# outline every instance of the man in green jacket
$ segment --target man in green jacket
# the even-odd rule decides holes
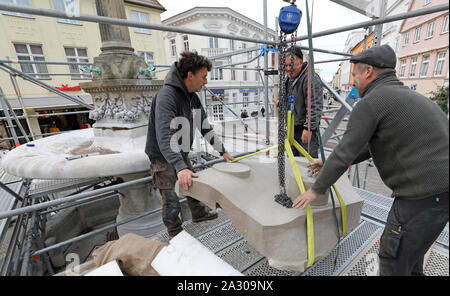
[[[398,80],[395,74],[396,56],[393,49],[386,45],[372,48],[352,57],[351,62],[355,64],[353,75],[358,92],[362,100],[356,105],[351,114],[346,131],[341,141],[323,165],[320,160],[309,165],[317,178],[311,189],[298,197],[294,202],[293,207],[303,209],[320,194],[324,193],[351,165],[372,158],[384,183],[393,191],[394,202],[388,216],[385,228],[380,240],[379,260],[380,275],[423,275],[424,255],[438,237],[449,220],[448,208],[449,184],[449,122],[445,113],[431,100],[411,90]]]

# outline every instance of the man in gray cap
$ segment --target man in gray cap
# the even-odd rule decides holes
[[[393,192],[394,201],[388,216],[385,228],[380,240],[379,260],[380,275],[423,275],[424,255],[441,233],[449,219],[448,195],[449,187],[449,122],[445,113],[431,100],[411,90],[398,80],[395,74],[396,56],[393,50],[386,44],[365,51],[351,58],[351,62],[355,64],[352,74],[359,94],[362,99],[352,111],[345,134],[324,165],[319,161],[309,165],[317,178],[311,189],[298,197],[294,202],[293,207],[303,209],[320,194],[324,193],[347,169],[349,165],[356,164],[372,157],[383,181]]]

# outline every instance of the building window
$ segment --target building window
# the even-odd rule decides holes
[[[214,62],[214,66],[211,72],[210,73],[211,80],[223,80],[223,69],[221,68],[217,68],[217,67],[222,65],[222,62]]]
[[[218,39],[217,37],[209,37],[209,48],[219,48],[219,44]]]
[[[87,49],[83,48],[78,48],[66,47],[64,48],[66,56],[68,62],[74,62],[81,63],[81,62],[85,63],[89,62],[87,53]],[[84,79],[91,78],[91,74],[87,74],[80,70],[80,66],[83,66],[81,65],[69,65],[69,70],[72,75],[71,76],[72,79]]]
[[[230,40],[230,50],[233,51],[235,50],[235,40],[231,39]]]
[[[436,65],[435,76],[441,76],[443,74],[443,70],[445,62],[446,56],[446,52],[442,52],[438,54],[437,64]]]
[[[259,72],[257,71],[255,71],[255,81],[259,81]]]
[[[246,72],[247,66],[245,65],[242,67],[244,68],[243,73],[243,81],[247,81],[248,80],[247,71]]]
[[[45,59],[41,45],[21,44],[14,44],[14,45],[18,60],[25,61],[45,61]],[[20,64],[22,72],[29,74],[33,74],[32,76],[37,79],[50,79],[50,76],[45,74],[49,73],[46,64]]]
[[[154,56],[153,52],[142,52],[138,51],[137,54],[139,57],[143,57],[147,65],[153,65],[155,64],[154,60]]]
[[[402,60],[401,59],[400,75],[400,77],[405,77],[406,67],[406,63],[407,63],[406,59]]]
[[[432,37],[434,33],[435,22],[434,21],[430,23],[429,22],[428,27],[426,39],[432,38]]]
[[[412,57],[410,69],[410,73],[409,77],[415,77],[416,70],[417,66],[417,57],[414,57],[413,59]]]
[[[247,48],[247,44],[246,43],[242,43],[242,49],[246,49]]]
[[[251,51],[250,50],[247,54],[247,56],[249,60],[253,58],[253,52]]]
[[[236,75],[235,66],[231,66],[231,80],[236,80]]]
[[[78,1],[76,0],[52,0],[53,6],[55,10],[62,11],[68,14],[73,13],[71,14],[76,14],[76,10],[78,10]],[[57,18],[57,21],[61,23],[80,25],[81,25],[81,21],[69,19],[59,18]]]
[[[415,36],[414,42],[419,42],[420,40],[421,35],[421,31],[422,27],[418,27],[417,29],[416,27]]]
[[[248,107],[249,97],[249,93],[243,93],[243,107]]]
[[[446,33],[449,32],[449,15],[447,15],[444,19],[443,28],[442,33]]]
[[[421,72],[420,76],[422,77],[426,77],[427,75],[429,65],[429,61],[430,57],[429,55],[425,55],[424,57],[423,55],[423,60],[422,65]]]
[[[13,5],[30,6],[30,0],[0,0],[0,3],[8,4]],[[3,14],[7,15],[18,16],[24,17],[33,18],[33,15],[24,13],[13,12],[7,11],[3,11]]]
[[[411,32],[406,32],[405,34],[404,45],[407,45],[409,43],[410,33]]]
[[[223,111],[223,105],[221,104],[216,104],[218,105],[213,105],[213,114],[214,120],[224,120]]]
[[[189,51],[189,42],[188,35],[184,35],[183,38],[184,51]]]
[[[146,13],[135,11],[131,11],[131,17],[132,21],[144,23],[149,23],[149,15]],[[150,29],[142,28],[133,28],[133,29],[135,33],[150,34]]]
[[[171,39],[170,42],[171,51],[171,55],[172,57],[176,57],[177,56],[176,41],[175,39]]]

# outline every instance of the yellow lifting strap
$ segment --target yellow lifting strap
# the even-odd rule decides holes
[[[345,237],[347,233],[347,218],[346,205],[341,196],[335,185],[333,185],[333,188],[335,192],[341,207],[342,227],[342,237]],[[311,162],[311,163],[315,161],[303,147],[294,139],[294,135],[292,134],[290,139],[292,142],[291,144],[306,158]],[[291,120],[289,115],[288,120],[288,129],[294,130],[294,123],[293,119]],[[289,126],[290,123],[293,126]],[[289,113],[291,112],[290,110]],[[288,134],[289,136],[289,131]]]
[[[285,146],[291,165],[293,169],[296,181],[299,187],[300,193],[302,194],[306,191],[301,176],[300,171],[295,160],[291,146],[293,146],[306,158],[311,162],[315,161],[309,154],[294,138],[294,123],[292,111],[289,110],[287,120],[287,138],[285,142]],[[314,235],[314,228],[312,211],[310,205],[307,205],[306,209],[307,219],[307,237],[308,259],[307,268],[311,267],[314,263],[315,252]],[[342,238],[346,235],[347,225],[346,206],[335,185],[332,185],[341,206],[341,212],[343,228]],[[233,162],[238,162],[241,160],[278,148],[278,144],[268,148],[243,156],[232,161]]]
[[[288,112],[287,122],[288,130],[287,134],[287,138],[285,142],[285,148],[288,154],[289,159],[294,172],[295,178],[299,188],[301,194],[305,193],[305,188],[301,176],[300,171],[295,160],[291,145],[296,142],[294,138],[294,122],[293,118],[292,111]],[[314,263],[315,253],[314,232],[313,217],[311,208],[309,203],[306,208],[307,220],[307,245],[308,259],[307,268],[311,267]]]

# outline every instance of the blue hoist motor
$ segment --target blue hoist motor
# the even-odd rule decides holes
[[[289,6],[284,7],[280,10],[279,19],[279,24],[281,31],[287,34],[288,34],[292,33],[296,31],[299,25],[301,20],[302,14],[301,10],[297,8],[296,4],[295,6],[295,1],[288,1],[284,0],[285,2],[289,2],[292,4]]]

